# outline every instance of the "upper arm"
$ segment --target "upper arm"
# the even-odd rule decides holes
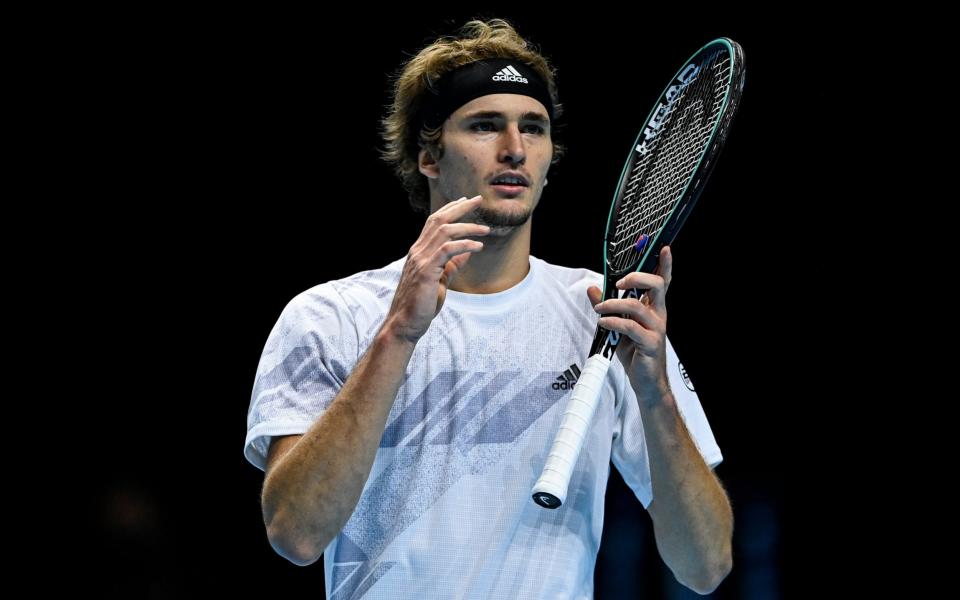
[[[290,435],[286,436],[277,436],[272,438],[268,451],[265,473],[269,474],[272,469],[286,453],[290,451],[302,435]]]

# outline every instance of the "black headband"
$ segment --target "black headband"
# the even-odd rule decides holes
[[[553,104],[547,85],[537,72],[525,64],[512,59],[487,59],[466,64],[442,76],[436,84],[426,92],[420,114],[419,125],[431,129],[439,128],[449,115],[468,102],[480,96],[502,93],[526,95],[540,101],[548,111],[549,119],[553,119]]]

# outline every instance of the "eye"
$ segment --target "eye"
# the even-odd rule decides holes
[[[474,131],[482,131],[480,132],[494,131],[495,129],[494,124],[489,121],[479,121],[471,124],[470,129]]]
[[[544,127],[534,124],[525,125],[523,129],[525,133],[530,133],[539,135],[544,133],[545,131]]]

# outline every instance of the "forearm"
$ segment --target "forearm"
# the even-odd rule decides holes
[[[662,401],[653,406],[642,407],[643,423],[649,456],[654,500],[648,509],[654,522],[655,536],[661,556],[681,583],[700,593],[712,591],[726,575],[732,566],[731,547],[733,519],[730,505],[725,492],[696,447],[687,430],[671,393],[667,389]]]
[[[279,553],[299,564],[308,564],[315,561],[329,542],[338,534],[353,512],[372,467],[385,425],[416,343],[392,335],[389,326],[384,326],[357,365],[328,409],[278,462],[265,479],[262,502],[269,539]]]

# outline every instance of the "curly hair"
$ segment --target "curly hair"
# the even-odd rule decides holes
[[[418,171],[418,157],[420,149],[426,149],[439,158],[444,151],[440,139],[442,127],[417,130],[417,116],[422,105],[425,93],[445,74],[467,64],[480,60],[495,58],[514,59],[527,65],[538,73],[546,83],[554,106],[554,118],[561,116],[562,108],[558,100],[554,70],[544,56],[519,35],[510,23],[502,19],[492,19],[488,21],[472,20],[465,24],[455,36],[446,36],[439,38],[401,66],[392,82],[392,100],[389,111],[382,121],[382,135],[386,145],[380,156],[392,167],[408,193],[410,203],[414,210],[425,214],[429,212],[430,201],[426,178]],[[553,141],[553,163],[557,162],[564,152],[562,145]]]

